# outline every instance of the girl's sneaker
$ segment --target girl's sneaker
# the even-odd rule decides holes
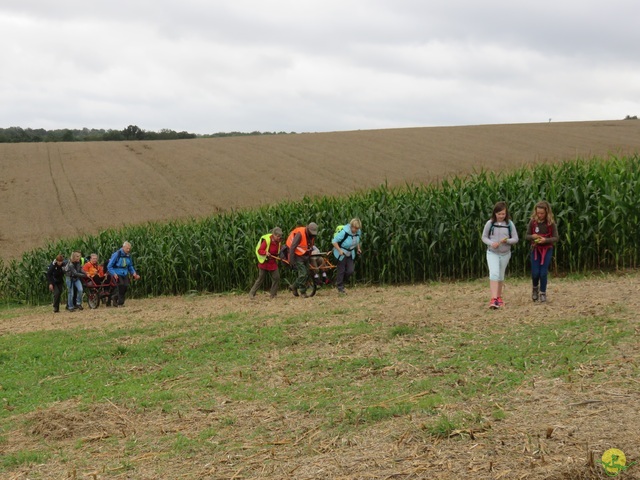
[[[498,299],[496,298],[492,298],[490,301],[489,308],[492,309],[497,309],[499,308]]]
[[[500,297],[499,297],[496,299],[498,307],[504,307],[504,302],[502,298]]]

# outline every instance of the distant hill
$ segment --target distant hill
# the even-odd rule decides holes
[[[77,142],[0,144],[0,259],[12,258],[51,239],[96,233],[105,228],[142,222],[204,216],[231,209],[255,206],[310,195],[340,195],[382,184],[399,185],[411,182],[432,182],[454,174],[466,174],[482,168],[493,170],[511,169],[527,163],[640,152],[640,122],[631,120],[607,121],[416,128],[322,133],[254,135],[165,141]]]

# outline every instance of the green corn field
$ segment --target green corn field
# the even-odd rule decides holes
[[[127,240],[133,244],[132,257],[142,278],[130,291],[137,297],[178,294],[194,291],[220,292],[249,289],[257,274],[254,250],[259,237],[278,225],[287,233],[296,226],[315,221],[320,228],[317,244],[321,250],[329,250],[331,237],[336,226],[358,216],[363,222],[363,254],[357,262],[355,281],[363,283],[397,284],[438,280],[482,278],[488,274],[480,235],[496,201],[506,200],[521,240],[513,249],[508,276],[528,275],[529,246],[524,240],[525,230],[536,202],[544,198],[551,203],[558,225],[560,240],[555,250],[552,268],[558,273],[637,268],[640,250],[640,156],[580,159],[557,164],[540,164],[506,173],[481,172],[467,177],[453,177],[435,185],[409,185],[397,188],[383,186],[343,198],[319,197],[215,215],[204,220],[146,224],[102,232],[98,235],[60,241],[27,253],[19,260],[0,264],[0,298],[35,304],[51,300],[44,277],[45,269],[59,252],[68,257],[73,249],[98,253],[103,261]]]

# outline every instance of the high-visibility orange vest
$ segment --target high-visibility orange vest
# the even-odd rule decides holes
[[[301,233],[301,240],[294,253],[299,256],[303,256],[308,253],[310,253],[314,245],[315,241],[315,237],[312,237],[310,243],[307,238],[306,226],[302,226],[296,228],[292,231],[287,239],[286,244],[290,249],[294,238],[297,233]]]

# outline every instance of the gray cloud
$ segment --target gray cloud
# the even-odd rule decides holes
[[[635,2],[616,0],[606,2],[548,1],[520,5],[504,1],[473,2],[468,0],[391,2],[380,0],[297,2],[292,0],[215,2],[188,0],[181,2],[51,2],[27,0],[0,5],[0,61],[4,67],[0,72],[0,126],[59,128],[121,128],[132,123],[149,130],[168,128],[203,133],[222,131],[321,131],[414,126],[578,120],[618,118],[639,113],[640,65],[635,49],[640,37],[634,23],[640,8]]]

